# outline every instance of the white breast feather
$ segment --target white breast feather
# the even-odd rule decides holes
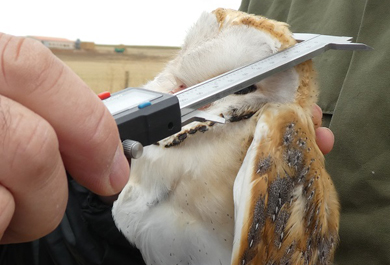
[[[187,138],[178,144],[167,148],[180,133],[163,140],[159,144],[146,147],[143,156],[136,160],[132,160],[130,180],[113,206],[113,215],[116,225],[129,241],[141,250],[144,259],[147,264],[160,264],[225,265],[231,263],[234,233],[234,214],[236,218],[236,237],[241,237],[239,228],[246,222],[244,218],[247,187],[251,185],[248,177],[253,171],[254,160],[259,149],[258,143],[268,134],[267,123],[262,121],[257,112],[267,102],[287,103],[293,101],[300,81],[296,70],[292,69],[268,78],[257,84],[257,91],[243,95],[231,95],[213,103],[204,111],[225,117],[227,124],[192,123],[184,127],[182,132]],[[243,65],[253,62],[277,52],[282,46],[278,39],[265,32],[243,24],[235,23],[235,16],[227,17],[222,25],[218,22],[215,14],[203,13],[198,21],[188,33],[180,52],[154,80],[145,85],[145,88],[163,92],[169,92],[181,86],[188,87]],[[229,121],[247,113],[249,115],[238,122]],[[236,204],[236,213],[234,213],[233,186],[236,178],[234,193]],[[202,126],[206,129],[205,133],[198,129]],[[197,133],[189,133],[196,127]]]

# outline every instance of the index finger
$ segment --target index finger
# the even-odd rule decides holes
[[[20,103],[47,120],[55,130],[59,141],[59,148],[66,169],[78,182],[96,193],[103,195],[111,195],[119,192],[126,183],[129,175],[129,168],[127,160],[123,154],[115,121],[96,95],[91,91],[83,81],[39,42],[31,39],[16,37],[0,33],[0,94]]]

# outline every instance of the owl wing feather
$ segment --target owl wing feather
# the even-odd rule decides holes
[[[314,126],[309,113],[297,104],[266,104],[259,116],[254,138],[235,181],[234,188],[235,214],[235,234],[232,264],[331,264],[338,239],[339,206],[335,189],[329,176],[324,168],[324,157],[315,142]]]

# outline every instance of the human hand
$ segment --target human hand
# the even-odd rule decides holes
[[[327,154],[328,153],[332,150],[334,143],[334,136],[333,132],[329,129],[325,127],[320,127],[322,122],[322,116],[323,114],[321,108],[317,105],[315,104],[312,109],[313,119],[314,127],[315,125],[316,142],[323,154]]]
[[[129,165],[122,151],[115,121],[96,95],[89,89],[83,81],[49,51],[45,46],[35,40],[11,36],[0,33],[0,209],[0,243],[13,243],[33,240],[49,233],[58,225],[62,218],[67,204],[67,181],[65,168],[75,180],[97,194],[107,196],[119,193],[129,178]]]

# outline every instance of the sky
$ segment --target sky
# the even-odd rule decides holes
[[[0,0],[0,32],[20,36],[41,36],[63,38],[71,40],[91,41],[100,44],[150,45],[155,46],[180,46],[188,30],[196,21],[202,12],[211,11],[219,7],[238,9],[241,1],[237,0],[103,0],[68,0],[64,1],[52,0]]]

